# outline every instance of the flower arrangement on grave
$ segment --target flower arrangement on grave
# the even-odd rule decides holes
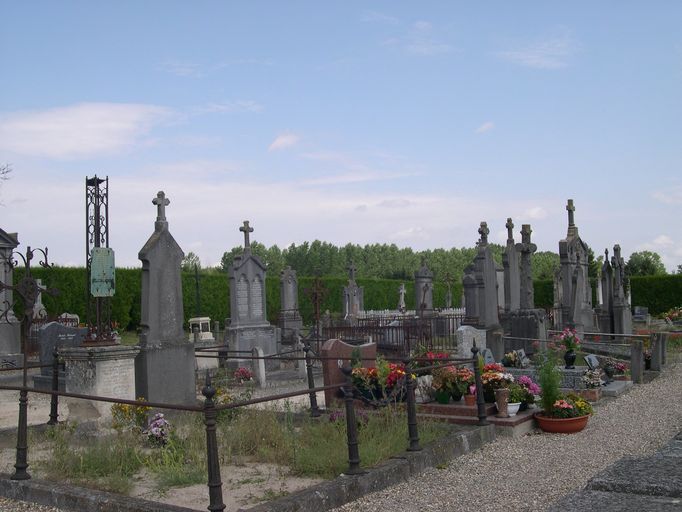
[[[411,354],[414,359],[421,359],[415,362],[414,368],[423,368],[435,365],[444,360],[447,360],[451,355],[447,352],[434,352],[421,345]],[[423,375],[432,374],[431,370],[420,374]]]
[[[251,370],[247,368],[243,367],[239,367],[234,371],[233,376],[236,381],[241,384],[241,383],[248,382],[253,380],[253,374]]]
[[[380,398],[381,393],[379,383],[377,369],[376,367],[368,367],[357,366],[352,369],[351,375],[351,379],[354,386],[363,397],[370,399]]]
[[[505,353],[501,361],[502,365],[506,367],[521,367],[521,362],[516,351],[510,351],[512,352]]]
[[[112,427],[117,430],[131,430],[141,432],[145,429],[148,420],[147,415],[152,408],[144,405],[145,400],[144,397],[139,397],[135,400],[141,405],[133,405],[116,403],[111,406],[112,420]]]
[[[171,428],[171,424],[164,418],[164,414],[158,412],[153,418],[144,432],[146,435],[148,440],[154,445],[159,446],[163,446],[167,444],[169,439]]]
[[[589,369],[585,371],[581,379],[582,381],[588,389],[592,389],[601,387],[602,383],[602,374],[601,369],[597,368],[593,370]]]
[[[535,397],[541,394],[541,388],[530,376],[522,375],[517,378],[516,383],[522,388],[524,392],[524,396],[521,401],[526,407],[531,404],[535,403]]]
[[[565,347],[566,351],[577,351],[581,345],[581,341],[577,335],[576,331],[574,329],[566,328],[558,335],[558,341]]]
[[[491,363],[484,366],[484,370],[481,376],[484,396],[486,402],[495,402],[495,390],[508,387],[512,383],[514,382],[514,378],[512,374],[504,372],[502,365],[495,363]]]
[[[661,318],[667,319],[672,322],[678,322],[682,321],[682,306],[673,308],[666,312],[661,315]]]
[[[462,394],[471,394],[471,388],[475,381],[475,376],[474,372],[470,369],[462,366],[457,368],[457,380],[456,384]]]
[[[612,373],[612,375],[623,375],[627,372],[629,367],[625,362],[619,361],[613,358],[607,358],[603,365],[604,373]]]
[[[456,384],[457,378],[457,370],[452,366],[445,366],[434,369],[432,373],[433,377],[432,386],[434,390],[446,393],[451,393]]]
[[[508,401],[509,404],[518,403],[522,403],[526,397],[526,390],[522,386],[517,383],[511,383],[508,388],[510,393]]]
[[[569,394],[564,397],[557,400],[553,403],[549,413],[545,410],[545,415],[554,418],[572,418],[589,415],[593,414],[593,409],[590,403],[586,400],[575,394]]]

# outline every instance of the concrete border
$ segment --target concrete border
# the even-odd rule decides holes
[[[483,427],[478,426],[456,431],[429,444],[420,452],[405,452],[384,462],[360,475],[343,475],[281,498],[246,509],[238,509],[250,512],[320,512],[332,509],[359,498],[366,494],[384,489],[405,481],[429,468],[444,464],[461,455],[479,448],[495,439],[495,426],[491,424]],[[117,494],[37,479],[18,481],[10,480],[10,475],[0,472],[0,495],[9,498],[59,508],[66,511],[113,512],[196,512],[196,510]]]

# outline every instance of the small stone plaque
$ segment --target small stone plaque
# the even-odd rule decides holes
[[[516,351],[517,357],[517,361],[518,359],[521,368],[527,368],[530,364],[530,360],[525,353],[525,349],[520,349]]]
[[[596,356],[592,354],[584,355],[584,359],[590,370],[594,370],[600,366],[599,360]]]
[[[487,348],[485,348],[482,353],[484,360],[484,364],[488,364],[495,363],[495,360],[492,353],[491,349]]]

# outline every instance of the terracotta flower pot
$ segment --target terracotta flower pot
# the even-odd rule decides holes
[[[470,406],[475,406],[476,404],[476,395],[470,394],[466,394],[468,395],[464,395],[464,397],[465,405]]]
[[[571,418],[554,418],[545,416],[540,412],[534,414],[534,417],[538,425],[543,431],[553,433],[575,433],[584,429],[589,419],[589,415],[582,416]]]

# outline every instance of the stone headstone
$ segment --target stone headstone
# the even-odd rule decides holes
[[[463,284],[465,292],[465,299],[467,311],[465,320],[465,324],[472,325],[472,320],[477,319],[477,327],[481,329],[490,328],[499,325],[498,304],[497,268],[488,242],[489,229],[486,222],[481,222],[479,230],[480,239],[477,245],[477,253],[472,265],[465,270],[465,275],[463,279]]]
[[[600,363],[598,358],[594,355],[592,354],[588,354],[584,356],[584,359],[586,363],[590,370],[594,370],[599,367],[600,367]]]
[[[344,319],[349,323],[354,324],[357,320],[358,315],[364,310],[364,289],[357,284],[355,280],[355,276],[356,268],[352,261],[351,261],[347,269],[349,273],[349,278],[348,283],[343,289],[343,309]]]
[[[433,273],[428,267],[424,258],[422,257],[421,266],[415,273],[415,308],[418,314],[432,315],[433,311]]]
[[[625,262],[621,255],[621,248],[617,243],[614,247],[614,254],[611,261],[613,272],[613,332],[617,334],[632,334],[632,316],[629,302],[625,290],[626,283],[625,268]]]
[[[489,348],[485,348],[484,350],[483,348],[482,355],[484,360],[484,364],[488,364],[495,363],[495,359],[492,352]]]
[[[57,322],[49,322],[38,329],[39,360],[41,365],[52,365],[53,361],[53,353],[55,349],[60,350],[67,347],[77,347],[81,346],[87,333],[87,328],[83,328],[67,326]],[[52,385],[52,366],[45,366],[40,369],[40,375],[34,376],[34,384],[37,389],[51,389]],[[60,369],[59,376],[59,390],[65,391],[65,382],[64,371]]]
[[[527,356],[524,349],[518,349],[517,351],[516,349],[517,357],[518,361],[521,368],[526,368],[530,366],[530,360]]]
[[[298,283],[296,271],[291,269],[291,267],[287,267],[280,273],[280,305],[279,326],[282,331],[282,341],[289,344],[295,343],[303,326],[302,318],[299,311],[298,296]]]
[[[648,322],[649,317],[648,308],[648,307],[639,306],[635,306],[634,309],[634,313],[633,320],[639,322]]]
[[[5,288],[0,290],[0,333],[0,356],[21,355],[21,335],[20,322],[17,318],[12,308],[13,300],[13,290]],[[9,286],[13,286],[13,268],[10,264],[12,257],[12,253],[19,244],[17,233],[8,233],[0,228],[0,282]],[[15,361],[15,357],[9,357],[8,362]],[[6,315],[4,313],[6,308],[9,308]]]
[[[456,333],[457,343],[457,358],[464,358],[468,359],[472,357],[471,349],[473,346],[474,342],[481,351],[487,347],[487,334],[486,330],[482,330],[468,325],[463,325],[458,328]]]
[[[351,345],[337,339],[332,339],[325,342],[320,351],[322,359],[323,375],[323,380],[324,386],[328,386],[336,384],[341,384],[345,382],[345,377],[341,371],[342,365],[349,365],[350,359],[355,349],[359,350],[360,357],[363,359],[362,366],[367,367],[375,367],[374,360],[376,359],[377,347],[375,343],[368,343],[361,345]],[[333,390],[325,390],[325,404],[326,408],[332,408],[343,396],[341,389]],[[338,365],[340,360],[341,366]]]
[[[194,345],[186,339],[183,329],[184,319],[181,273],[181,264],[184,253],[169,231],[164,209],[170,202],[165,195],[161,190],[151,202],[158,207],[154,232],[140,251],[138,256],[142,263],[140,352],[135,362],[135,378],[136,396],[143,397],[148,401],[182,404],[194,404],[196,400]]]
[[[519,309],[520,305],[520,280],[519,257],[513,234],[514,225],[511,218],[508,217],[506,225],[508,236],[505,249],[502,257],[504,272],[504,308],[506,313]]]
[[[251,352],[254,348],[259,347],[267,357],[277,353],[281,334],[279,329],[271,325],[267,319],[265,286],[266,280],[266,265],[251,250],[249,235],[254,230],[249,225],[249,221],[244,221],[239,230],[244,233],[244,249],[242,254],[235,257],[228,271],[230,295],[230,317],[229,326],[226,330],[226,337],[231,350]]]
[[[555,319],[558,329],[569,327],[574,328],[579,331],[588,331],[594,328],[594,313],[592,309],[592,289],[588,277],[588,246],[583,242],[578,233],[578,229],[574,221],[575,206],[570,198],[566,207],[568,214],[568,228],[566,238],[559,242],[560,268],[560,275],[559,282],[562,289],[560,295],[560,305],[558,313],[559,318]]]

